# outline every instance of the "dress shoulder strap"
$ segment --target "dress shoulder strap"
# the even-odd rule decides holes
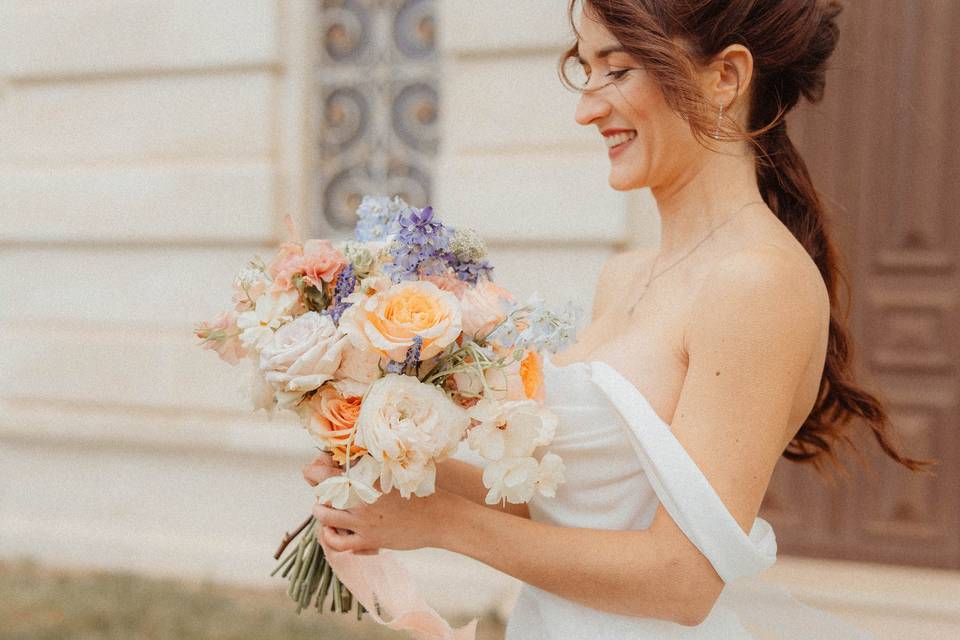
[[[741,577],[758,574],[772,565],[776,561],[777,545],[773,529],[764,519],[756,518],[748,536],[733,517],[700,469],[640,391],[613,368],[602,362],[593,362],[592,367],[592,381],[605,393],[628,427],[628,435],[651,485],[666,510],[682,531],[709,561],[723,580],[728,583]]]

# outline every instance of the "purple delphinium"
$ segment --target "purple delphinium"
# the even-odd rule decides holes
[[[475,261],[464,261],[459,258],[453,253],[448,253],[445,257],[448,265],[460,280],[468,282],[472,285],[476,285],[481,276],[492,279],[492,274],[493,268],[487,260]]]
[[[353,303],[343,302],[345,298],[352,294],[356,286],[356,277],[355,277],[352,264],[348,264],[339,275],[335,287],[333,299],[330,312],[331,316],[335,323],[339,324],[339,320],[343,313]]]
[[[428,275],[445,272],[447,268],[446,254],[451,233],[439,220],[434,219],[432,207],[427,207],[419,211],[415,209],[401,216],[399,221],[400,229],[396,235],[390,251],[392,260],[384,269],[395,283],[403,280],[416,279],[421,275]]]

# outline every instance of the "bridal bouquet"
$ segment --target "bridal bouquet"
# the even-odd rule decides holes
[[[534,449],[551,443],[557,418],[543,407],[542,351],[556,351],[572,341],[580,312],[571,306],[559,313],[548,310],[537,296],[522,302],[494,283],[484,244],[473,230],[445,227],[429,208],[417,209],[396,198],[366,196],[361,203],[353,239],[338,244],[322,239],[284,243],[268,262],[256,258],[234,279],[233,309],[195,327],[195,335],[230,364],[250,363],[253,379],[252,395],[255,408],[292,410],[321,449],[329,453],[344,471],[314,487],[320,501],[340,509],[375,501],[385,492],[398,490],[403,498],[431,495],[435,490],[436,464],[454,453],[462,440],[487,462],[483,475],[487,504],[528,502],[536,493],[551,498],[563,477],[563,460],[549,452],[536,459]],[[290,579],[289,594],[298,602],[298,613],[313,600],[320,611],[329,591],[332,611],[350,611],[352,593],[340,582],[317,539],[312,515],[292,534],[288,534],[274,557],[279,559],[287,545],[302,533],[298,544],[279,563],[275,571]],[[366,609],[357,601],[358,619]]]

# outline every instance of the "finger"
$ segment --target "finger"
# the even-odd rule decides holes
[[[315,486],[329,477],[337,476],[342,474],[342,470],[336,467],[332,467],[323,465],[311,465],[303,467],[303,477],[311,486]]]
[[[371,550],[365,540],[361,535],[355,533],[351,534],[340,533],[335,529],[327,526],[323,526],[321,534],[323,543],[335,551],[352,551],[355,553],[366,550]]]
[[[354,530],[359,524],[355,516],[346,511],[332,508],[322,504],[314,504],[312,512],[319,522],[326,526],[344,529]]]
[[[329,466],[337,466],[332,457],[332,454],[329,452],[325,452],[321,451],[316,457],[311,464],[319,464]]]

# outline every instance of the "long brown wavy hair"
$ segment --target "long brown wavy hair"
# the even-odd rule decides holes
[[[749,140],[755,152],[757,184],[765,202],[810,254],[825,281],[831,304],[828,351],[816,405],[782,454],[791,461],[813,463],[820,470],[825,458],[839,466],[835,447],[840,441],[854,448],[846,427],[855,416],[863,420],[886,455],[913,471],[925,469],[932,461],[912,459],[901,454],[895,444],[888,415],[878,398],[856,385],[851,372],[852,346],[846,323],[850,299],[850,283],[840,269],[838,255],[827,233],[825,208],[814,187],[806,164],[788,136],[785,117],[804,96],[812,104],[820,101],[824,95],[826,64],[840,38],[836,20],[843,7],[839,0],[569,0],[568,15],[576,34],[575,11],[581,1],[590,17],[603,25],[658,83],[668,105],[688,122],[694,137],[700,144],[717,129],[717,112],[701,93],[694,73],[729,45],[740,44],[749,49],[755,61],[747,130],[730,118],[723,122],[720,140]],[[579,57],[576,42],[561,56],[560,77],[570,88],[579,89],[567,74],[568,64]],[[847,295],[843,316],[838,313],[838,281],[842,279]]]

